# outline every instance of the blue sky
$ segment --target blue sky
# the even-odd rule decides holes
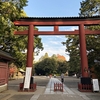
[[[28,6],[25,7],[24,10],[26,13],[28,17],[72,17],[79,16],[80,2],[82,2],[82,0],[28,0]],[[42,56],[46,53],[48,53],[49,56],[52,56],[54,54],[58,54],[63,55],[68,61],[69,57],[65,51],[65,49],[67,48],[60,43],[66,41],[66,39],[64,35],[55,35],[51,36],[47,35],[46,36],[42,35],[43,36],[39,36],[42,38],[42,42],[43,44],[44,50],[40,52],[41,53],[37,56],[35,56],[35,59],[36,61]],[[73,30],[78,27],[71,26],[73,27],[63,27],[61,28],[60,26],[60,30]],[[48,28],[42,28],[38,27],[40,31],[41,30],[52,30],[52,26],[51,28],[46,27]]]

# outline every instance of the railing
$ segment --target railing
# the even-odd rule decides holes
[[[82,92],[92,92],[93,88],[92,90],[92,84],[84,84],[78,83],[78,90]]]
[[[54,83],[54,91],[62,91],[63,93],[63,84],[61,83]]]

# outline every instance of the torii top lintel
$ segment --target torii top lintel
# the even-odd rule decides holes
[[[18,19],[20,20],[14,21],[14,25],[19,26],[27,26],[31,24],[31,25],[38,26],[56,26],[54,25],[59,26],[79,26],[80,24],[84,24],[84,26],[92,25],[96,25],[100,24],[100,16],[94,16],[90,17],[25,17]]]

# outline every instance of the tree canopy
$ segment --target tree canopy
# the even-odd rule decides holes
[[[87,47],[88,59],[89,68],[94,67],[95,73],[100,80],[100,74],[97,73],[100,71],[100,66],[99,68],[100,65],[94,62],[94,60],[96,60],[100,58],[99,51],[100,53],[100,35],[87,35],[86,38]],[[91,16],[100,15],[100,0],[84,0],[81,4],[80,12],[80,16]],[[92,30],[100,30],[100,25],[95,26],[85,27],[86,28]]]
[[[89,16],[100,15],[100,0],[85,0],[81,2],[81,6],[79,15],[82,16]]]
[[[14,26],[13,21],[19,19],[20,17],[24,17],[27,16],[23,9],[23,7],[27,6],[27,0],[11,0],[8,2],[1,2],[1,0],[0,1],[0,50],[6,51],[7,52],[15,58],[15,59],[14,63],[19,67],[25,67],[26,63],[25,64],[26,60],[26,54],[25,52],[27,48],[27,38],[28,40],[27,36],[15,36],[14,33],[15,30],[24,30],[28,28],[29,27],[22,27]],[[34,48],[32,49],[37,49],[34,51],[38,54],[40,50],[43,50],[43,46],[41,42],[41,38],[37,36],[32,37],[35,38]]]
[[[41,57],[39,61],[38,62],[34,64],[35,69],[35,73],[38,75],[44,75],[57,74],[66,73],[67,69],[68,71],[68,66],[67,61],[63,60],[59,61],[58,57],[54,54],[50,57],[49,58],[48,53],[45,53],[45,55]]]
[[[69,65],[70,71],[75,71],[75,72],[79,71],[80,73],[80,49],[79,40],[79,36],[72,35],[68,36],[70,35],[66,36],[66,38],[67,38],[65,42],[62,43],[65,45],[66,45],[66,52],[69,52],[70,59],[69,60]],[[90,68],[95,66],[95,64],[94,60],[100,58],[99,52],[100,50],[100,35],[86,35],[86,45],[87,51],[89,70]],[[83,16],[91,16],[100,15],[100,0],[85,0],[80,3],[81,4],[79,16],[81,17],[81,16],[85,17]],[[87,27],[86,25],[85,29],[96,30],[100,30],[100,25],[96,26],[89,26]],[[100,71],[99,67],[98,69],[97,67],[97,63],[95,68],[96,74],[99,70]],[[98,75],[97,73],[97,76],[99,76],[100,74]]]

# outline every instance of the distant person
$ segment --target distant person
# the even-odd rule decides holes
[[[56,78],[56,74],[54,74],[54,78]]]
[[[64,80],[64,74],[62,72],[61,77],[61,81],[63,84]]]

